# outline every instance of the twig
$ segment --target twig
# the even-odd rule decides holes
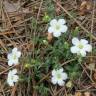
[[[94,19],[95,7],[95,1],[93,1],[93,6],[92,17],[91,30],[91,35],[93,32],[94,23]],[[92,39],[90,35],[90,42],[92,46]],[[91,56],[92,56],[92,52],[91,51]],[[91,59],[90,61],[92,61],[92,58]]]
[[[13,66],[11,67],[10,67],[5,70],[1,72],[0,71],[0,75],[1,75],[15,67],[17,66]]]

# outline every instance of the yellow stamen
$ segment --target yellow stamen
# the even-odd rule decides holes
[[[61,77],[61,75],[59,74],[57,74],[57,78],[60,79]]]
[[[84,45],[80,44],[77,46],[81,49],[84,47],[82,46]]]
[[[15,60],[16,59],[16,55],[13,55],[13,59]]]
[[[60,28],[60,26],[58,25],[56,25],[56,30],[59,30]]]

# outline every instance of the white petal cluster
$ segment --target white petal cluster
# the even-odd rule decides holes
[[[57,84],[60,86],[63,86],[65,83],[65,81],[68,77],[66,73],[64,71],[63,73],[63,68],[62,68],[58,70],[53,69],[55,70],[52,71],[52,76],[51,81],[54,85]]]
[[[48,32],[51,33],[53,33],[54,38],[55,37],[59,37],[61,34],[62,33],[66,32],[68,28],[65,24],[67,22],[63,19],[59,19],[59,20],[54,19],[50,21],[50,27],[48,28]]]
[[[91,52],[92,51],[92,47],[89,43],[88,45],[88,41],[84,39],[79,40],[78,38],[74,37],[72,40],[73,46],[71,48],[71,52],[73,53],[77,53],[77,55],[82,55],[80,56],[85,57],[86,56],[86,52]]]
[[[12,52],[8,54],[7,59],[8,57],[8,65],[10,66],[15,65],[19,63],[19,62],[18,58],[19,59],[21,55],[21,52],[17,50],[19,49],[15,48],[17,47],[13,48]]]
[[[7,82],[9,85],[10,86],[14,86],[14,83],[18,81],[19,78],[17,74],[16,76],[17,72],[17,69],[12,69],[14,70],[10,70],[8,74]]]

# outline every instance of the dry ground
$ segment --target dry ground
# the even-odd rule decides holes
[[[0,0],[0,96],[96,96],[96,44],[96,0],[86,0],[89,4],[81,5],[84,0],[18,0],[19,3],[17,3],[17,0]],[[40,53],[39,56],[41,56],[41,62],[44,58],[44,53],[43,53],[45,46],[42,47],[41,44],[37,43],[35,45],[35,41],[36,39],[38,43],[38,39],[42,40],[42,38],[46,39],[47,37],[47,33],[48,23],[50,22],[45,22],[44,18],[46,18],[46,14],[51,18],[55,18],[55,17],[59,18],[62,17],[66,19],[69,29],[69,35],[67,39],[70,43],[71,39],[71,35],[70,35],[76,28],[77,27],[79,28],[79,32],[78,37],[85,38],[89,40],[93,47],[93,52],[89,55],[86,58],[82,63],[81,69],[82,67],[81,77],[77,78],[72,81],[73,86],[70,88],[54,86],[50,83],[50,75],[49,75],[51,70],[48,70],[47,74],[44,74],[47,72],[42,71],[42,76],[40,80],[39,81],[35,79],[35,75],[34,68],[32,67],[28,69],[25,69],[26,57],[27,59],[30,54],[32,60],[37,57],[36,53],[39,48]],[[7,55],[10,49],[14,47],[17,46],[21,51],[22,49],[22,55],[20,63],[18,66],[9,67],[7,63]],[[6,83],[7,74],[9,70],[13,68],[14,67],[16,67],[21,75],[22,79],[24,77],[25,79],[21,81],[13,87],[9,87]],[[62,63],[68,65],[73,60],[67,60],[67,59]],[[47,86],[47,88],[45,88],[45,94],[47,95],[41,94],[44,93],[44,90],[39,90],[43,88],[41,87]],[[39,89],[33,87],[39,86],[42,82],[42,85],[44,82],[45,86],[41,85]],[[27,80],[24,80],[27,78],[32,78],[29,81],[25,82]],[[88,91],[87,95],[84,93]]]

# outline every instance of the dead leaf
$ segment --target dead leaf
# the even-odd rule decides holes
[[[85,91],[84,96],[91,96],[90,93],[91,92],[86,92]]]
[[[88,69],[91,70],[95,70],[95,63],[92,63],[88,65]]]
[[[48,41],[51,42],[53,37],[52,33],[48,33],[47,38]]]
[[[84,1],[86,0],[82,1],[81,5],[80,6],[80,15],[83,15],[90,10],[91,10],[91,7],[92,5],[90,1]]]
[[[82,96],[82,93],[81,92],[77,92],[76,91],[75,96]]]
[[[4,6],[7,12],[13,12],[17,11],[20,7],[20,2],[19,1],[15,3],[11,3],[6,0],[4,2]]]
[[[71,88],[72,86],[72,81],[68,81],[66,84],[66,87]]]
[[[81,11],[85,6],[86,6],[87,2],[88,1],[82,1],[80,8]]]

